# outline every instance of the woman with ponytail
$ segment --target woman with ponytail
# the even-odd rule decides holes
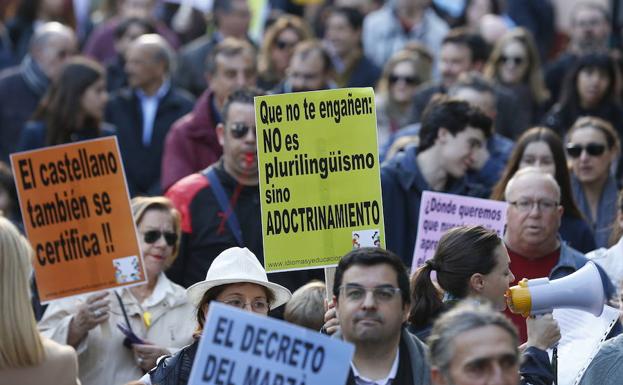
[[[506,306],[504,294],[515,278],[510,269],[510,259],[503,243],[496,233],[481,226],[462,226],[451,229],[442,236],[433,257],[417,270],[412,279],[412,305],[409,319],[411,331],[421,338],[428,337],[432,324],[439,314],[461,299],[471,297],[490,301],[495,309],[503,311]],[[431,278],[431,271],[436,271],[438,285],[443,289],[443,294],[438,290]]]

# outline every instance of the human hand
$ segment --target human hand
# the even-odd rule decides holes
[[[340,330],[339,319],[338,321],[334,300],[329,303],[325,299],[325,307],[326,311],[324,317],[324,322],[323,328],[327,335],[332,335],[336,332]]]
[[[135,358],[137,365],[141,369],[146,372],[150,370],[156,366],[156,362],[159,357],[170,354],[168,350],[162,347],[153,344],[147,343],[145,344],[133,344],[132,348]]]
[[[530,317],[526,319],[528,339],[526,343],[527,347],[533,346],[543,350],[547,350],[557,344],[561,337],[560,329],[557,321],[553,317],[551,313],[536,317]]]
[[[106,322],[109,318],[110,302],[107,298],[108,294],[107,292],[93,294],[87,297],[85,302],[78,307],[77,312],[72,318],[70,322],[68,336],[68,344],[76,347],[89,331],[98,325]]]

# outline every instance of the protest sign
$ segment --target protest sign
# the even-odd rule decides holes
[[[211,302],[205,326],[189,378],[189,385],[231,385],[236,384],[341,385],[345,384],[350,366],[350,361],[354,351],[354,346],[339,339],[333,339],[312,330],[293,325],[286,322],[240,310],[220,303]]]
[[[411,272],[415,271],[420,265],[433,256],[439,240],[444,233],[452,228],[463,225],[481,225],[497,232],[498,236],[503,237],[506,221],[507,202],[503,202],[429,191],[424,191],[421,199],[416,242],[414,252]]]
[[[255,97],[260,194],[262,211],[262,228],[264,244],[265,267],[268,272],[335,266],[342,255],[354,248],[368,246],[385,246],[374,98],[373,90],[369,88],[353,88]]]
[[[40,298],[44,302],[70,296],[117,287],[145,283],[144,269],[132,216],[122,163],[119,153],[116,137],[104,138],[12,154],[11,161],[26,233],[34,249],[34,266]]]

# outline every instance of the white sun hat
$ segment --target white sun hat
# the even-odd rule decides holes
[[[198,306],[205,293],[210,289],[217,286],[235,283],[252,283],[268,288],[273,294],[274,298],[270,304],[270,308],[274,309],[288,302],[292,295],[288,289],[280,285],[268,281],[267,274],[257,258],[248,248],[232,247],[225,250],[214,259],[206,275],[206,279],[191,286],[186,291],[187,297],[194,306]]]

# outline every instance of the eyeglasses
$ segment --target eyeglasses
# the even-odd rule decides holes
[[[408,84],[409,85],[415,85],[419,79],[415,76],[408,76],[392,75],[394,74],[390,75],[388,79],[390,84],[394,84],[399,81],[401,80]]]
[[[255,133],[255,127],[251,127],[243,123],[236,123],[231,125],[230,126],[230,131],[233,137],[237,139],[240,139],[246,136],[250,129],[251,130]]]
[[[521,212],[527,213],[531,211],[535,205],[536,205],[538,211],[550,213],[554,211],[558,207],[559,203],[555,201],[551,200],[544,199],[536,201],[526,199],[523,199],[512,202],[508,202],[515,207]]]
[[[510,56],[502,55],[500,58],[500,62],[502,63],[506,63],[511,62],[515,65],[521,65],[525,60],[525,58],[520,56]]]
[[[566,149],[569,156],[573,158],[577,158],[581,156],[582,151],[586,151],[588,155],[593,156],[599,156],[603,154],[607,147],[603,144],[595,143],[589,143],[585,146],[577,144],[571,144],[567,145]]]
[[[168,246],[173,246],[177,243],[178,235],[173,232],[162,232],[158,230],[150,230],[143,233],[143,238],[145,243],[150,244],[156,243],[163,236]]]
[[[221,301],[227,305],[235,307],[240,309],[244,309],[248,304],[252,311],[256,313],[268,313],[269,309],[269,305],[267,301],[262,299],[256,299],[249,302],[245,301],[242,297],[235,297],[231,298]]]
[[[290,42],[281,40],[277,40],[275,43],[275,47],[279,49],[280,50],[291,49],[299,42]]]
[[[386,303],[391,301],[395,296],[397,294],[401,292],[400,288],[394,287],[390,285],[379,286],[368,288],[354,284],[348,284],[340,286],[339,290],[344,293],[344,295],[349,302],[358,303],[362,302],[365,298],[368,291],[372,292],[374,300],[379,303]]]

